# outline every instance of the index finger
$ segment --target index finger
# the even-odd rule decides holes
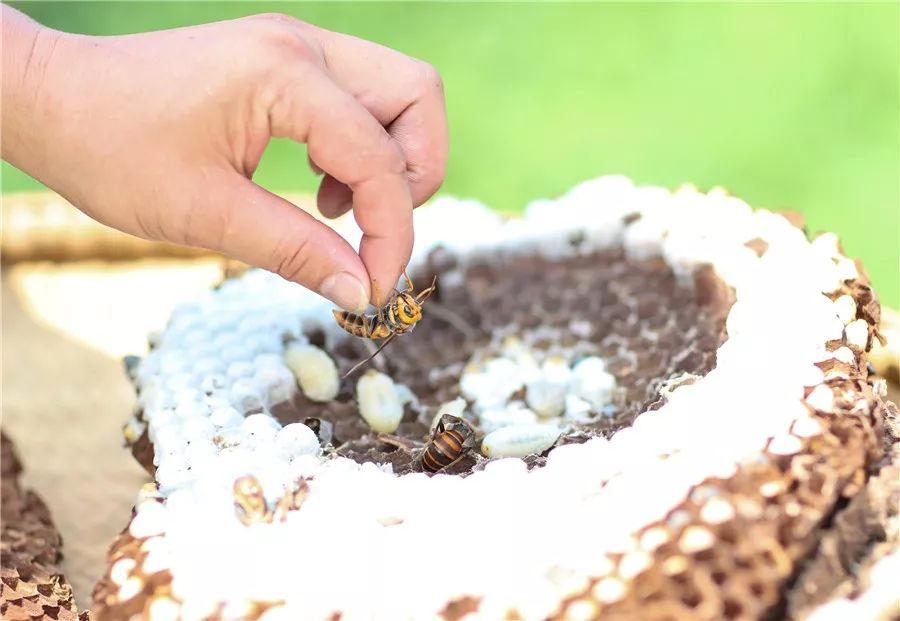
[[[402,149],[373,116],[354,98],[319,71],[312,71],[290,85],[271,112],[272,135],[288,137],[307,144],[310,156],[318,166],[352,190],[354,215],[363,233],[359,254],[368,272],[372,287],[372,302],[379,306],[396,284],[411,254],[413,241],[412,220],[413,205],[406,173],[406,162]]]

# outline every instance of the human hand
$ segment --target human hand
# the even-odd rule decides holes
[[[373,43],[324,30],[284,15],[265,15],[174,30],[112,37],[74,35],[46,29],[3,5],[4,36],[2,121],[3,158],[56,190],[89,215],[106,224],[144,238],[211,249],[277,273],[318,292],[348,310],[363,310],[373,293],[390,293],[410,255],[413,241],[412,209],[433,194],[442,183],[448,148],[443,93],[439,74],[429,65]],[[325,173],[318,192],[318,208],[327,217],[336,217],[352,209],[363,235],[359,253],[323,223],[250,181],[271,136],[286,137],[307,145],[312,168]]]

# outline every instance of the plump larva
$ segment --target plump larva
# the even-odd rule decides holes
[[[282,456],[289,460],[301,455],[314,455],[318,454],[320,447],[319,439],[314,431],[306,425],[301,423],[292,423],[287,425],[277,432],[275,439],[275,444]]]
[[[490,433],[498,429],[506,427],[533,424],[538,422],[538,418],[534,411],[524,407],[519,402],[519,407],[514,407],[514,404],[501,409],[490,409],[478,415],[479,426],[482,432],[486,433]]]
[[[564,412],[566,395],[572,376],[572,372],[566,360],[554,357],[547,360],[541,367],[539,376],[527,384],[525,398],[527,404],[539,417],[544,418],[556,417]]]
[[[399,425],[403,415],[403,405],[394,382],[389,376],[373,370],[369,370],[358,380],[356,390],[360,414],[373,430],[382,433],[393,433]]]
[[[312,345],[296,343],[291,343],[286,349],[284,355],[284,362],[293,373],[304,395],[313,401],[326,402],[333,400],[338,394],[340,386],[340,380],[337,367],[334,361],[326,352]]]
[[[483,364],[471,363],[466,366],[460,379],[460,388],[463,395],[468,399],[475,402],[476,411],[482,409],[503,406],[512,394],[521,389],[524,383],[525,375],[517,364],[507,358],[492,358]]]
[[[590,422],[596,419],[596,415],[592,415],[592,405],[587,401],[577,396],[569,394],[565,400],[565,411],[564,415],[567,420],[581,423]]]
[[[532,424],[528,425],[520,425],[501,428],[486,435],[483,440],[481,450],[486,457],[524,457],[531,454],[539,454],[551,447],[556,441],[560,434],[560,429],[554,425],[540,424]]]

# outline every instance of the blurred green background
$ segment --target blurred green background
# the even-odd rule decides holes
[[[897,3],[708,4],[426,3],[14,2],[15,6],[54,28],[92,34],[117,34],[187,25],[269,11],[282,11],[325,27],[380,42],[435,64],[444,76],[451,129],[452,152],[444,192],[477,198],[505,212],[520,209],[530,198],[557,195],[581,180],[607,173],[624,173],[639,182],[674,186],[688,181],[704,189],[720,184],[754,205],[802,210],[812,231],[830,229],[842,235],[848,253],[862,258],[886,304],[900,307],[900,66],[900,10]],[[303,147],[276,140],[266,154],[255,179],[274,191],[313,191],[316,179],[308,172]],[[41,187],[34,180],[3,164],[4,192]]]

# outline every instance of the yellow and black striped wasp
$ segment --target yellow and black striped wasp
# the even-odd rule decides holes
[[[420,462],[423,469],[428,472],[436,473],[452,466],[461,460],[474,446],[476,441],[475,434],[472,428],[464,419],[445,413],[441,418],[433,433],[432,438],[421,455]]]
[[[403,272],[408,287],[402,291],[395,290],[392,296],[373,314],[360,314],[339,310],[332,311],[339,326],[354,336],[374,340],[383,340],[375,352],[349,370],[344,376],[346,378],[375,357],[396,335],[410,332],[422,317],[422,306],[425,301],[436,289],[436,276],[429,287],[415,295],[413,283],[407,272]]]

